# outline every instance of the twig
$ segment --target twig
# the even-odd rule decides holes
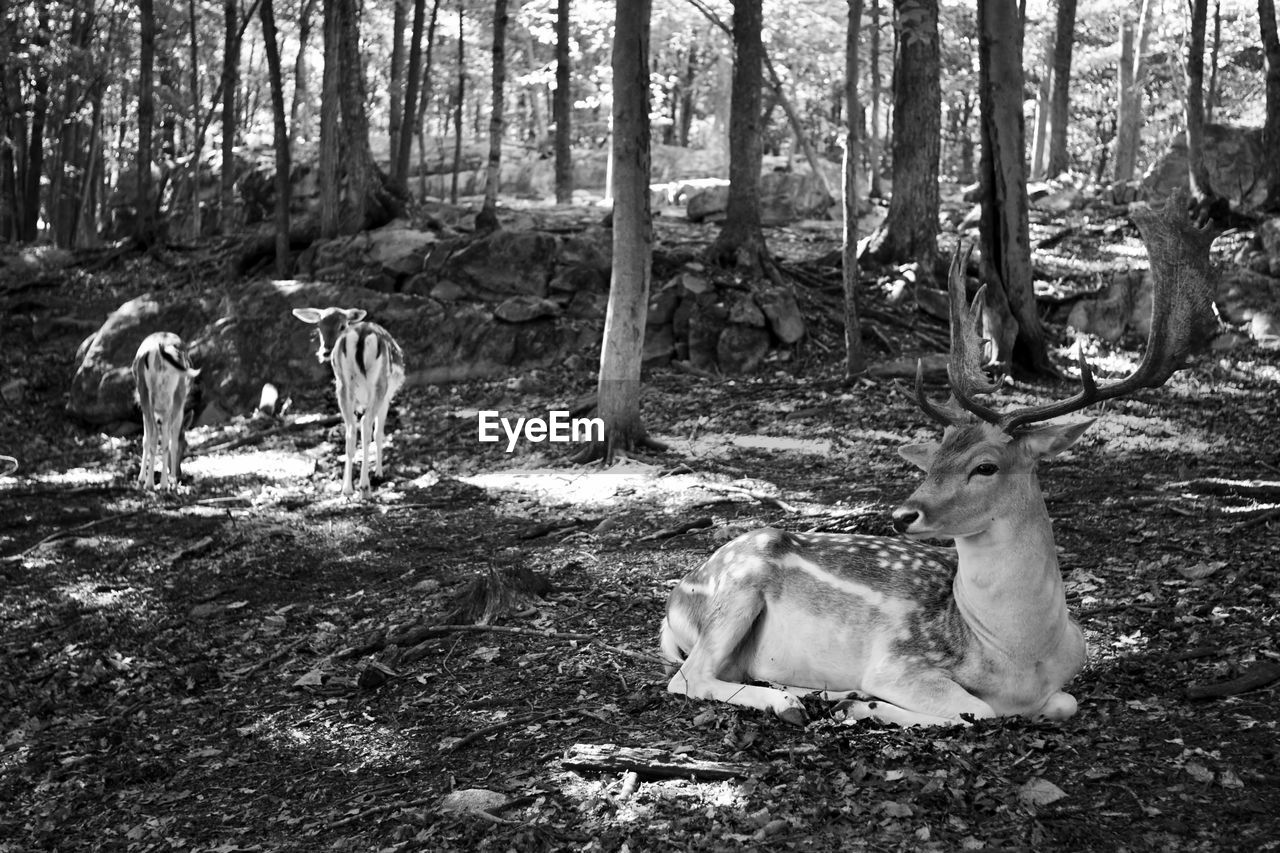
[[[242,678],[268,666],[287,655],[308,641],[309,637],[305,636],[287,644],[268,657],[234,673],[235,678]]]
[[[438,800],[438,796],[431,797],[397,801],[374,806],[355,814],[329,824],[330,830],[346,826],[376,814],[396,811],[401,809],[414,808],[430,804]]]
[[[1254,664],[1236,679],[1207,685],[1192,685],[1187,688],[1186,695],[1188,699],[1194,700],[1220,698],[1235,695],[1263,687],[1280,679],[1280,664],[1268,662],[1259,662]]]
[[[556,717],[583,713],[578,707],[547,712],[523,715],[506,719],[500,722],[482,729],[474,731],[461,739],[445,750],[448,754],[459,751],[474,742],[488,735],[512,726],[538,722]]]
[[[672,527],[652,532],[640,537],[637,541],[641,542],[658,540],[678,536],[696,530],[711,527],[714,521],[709,517],[701,517],[686,521]]]
[[[705,489],[715,490],[746,495],[761,503],[774,506],[790,514],[799,514],[799,509],[780,499],[764,493],[730,485],[712,484],[702,484]]]
[[[49,535],[20,552],[4,559],[9,560],[19,559],[26,556],[44,544],[69,536],[81,531],[89,529],[103,523],[123,519],[138,514],[143,511],[139,509],[98,519],[70,529]]]
[[[1247,520],[1239,522],[1231,528],[1232,532],[1238,532],[1256,526],[1264,524],[1280,516],[1280,507],[1274,507]]]

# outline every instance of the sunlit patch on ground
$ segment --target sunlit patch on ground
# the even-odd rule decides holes
[[[819,456],[829,455],[833,449],[832,441],[825,439],[811,439],[786,436],[746,435],[723,433],[700,433],[691,440],[678,437],[659,436],[659,440],[669,445],[675,452],[698,458],[723,458],[737,450],[752,449],[781,453],[792,453]]]
[[[248,478],[278,482],[288,480],[307,478],[315,471],[315,461],[300,454],[274,450],[241,450],[231,453],[187,458],[183,463],[184,475],[189,474],[202,480],[212,480]]]
[[[0,488],[20,484],[41,483],[43,484],[76,487],[107,484],[118,478],[117,472],[107,470],[93,470],[85,468],[72,468],[64,471],[56,471],[34,475],[30,477],[6,477],[0,478]]]
[[[236,731],[242,737],[256,739],[266,748],[298,757],[299,754],[327,765],[336,761],[342,763],[344,772],[354,773],[375,770],[403,769],[417,764],[414,757],[419,747],[400,733],[387,726],[374,724],[365,719],[358,724],[312,714],[305,708],[290,708],[266,716]]]
[[[730,780],[710,782],[679,779],[666,779],[646,781],[639,784],[634,792],[624,799],[619,796],[622,784],[618,776],[587,777],[574,773],[565,773],[558,780],[565,798],[578,804],[584,828],[602,829],[611,826],[642,823],[652,828],[656,810],[665,803],[678,801],[686,808],[706,812],[711,819],[719,812],[737,811],[740,815],[748,803],[748,796],[740,783]],[[745,837],[734,839],[742,842]]]

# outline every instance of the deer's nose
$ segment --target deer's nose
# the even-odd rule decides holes
[[[900,533],[906,532],[910,527],[920,516],[919,511],[904,507],[900,507],[893,512],[893,526],[896,531]]]

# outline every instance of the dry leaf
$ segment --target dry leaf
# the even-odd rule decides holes
[[[1018,791],[1019,800],[1025,805],[1034,806],[1046,805],[1065,798],[1067,794],[1060,788],[1048,780],[1038,777],[1034,777],[1026,782]]]
[[[1197,762],[1188,762],[1185,766],[1185,771],[1191,776],[1198,781],[1207,784],[1213,781],[1214,775],[1212,771]]]
[[[1176,570],[1182,577],[1193,580],[1205,578],[1214,574],[1226,565],[1226,561],[1202,562],[1191,565],[1179,565]]]

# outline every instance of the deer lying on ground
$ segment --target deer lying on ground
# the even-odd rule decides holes
[[[917,374],[916,397],[921,408],[945,427],[941,443],[905,445],[900,454],[927,473],[924,482],[893,514],[894,528],[912,539],[955,539],[955,551],[873,536],[755,530],[726,544],[673,588],[661,632],[661,650],[675,669],[668,692],[771,711],[789,723],[804,723],[805,713],[798,697],[817,691],[827,699],[841,699],[846,721],[870,717],[902,725],[963,723],[964,719],[1016,715],[1063,720],[1077,712],[1077,701],[1061,689],[1084,665],[1087,651],[1081,629],[1069,616],[1051,525],[1035,473],[1036,462],[1067,449],[1093,421],[1047,424],[1042,422],[1164,382],[1214,331],[1207,249],[1214,235],[1189,223],[1178,198],[1160,213],[1135,214],[1151,257],[1155,288],[1151,337],[1140,366],[1125,380],[1099,387],[1081,354],[1081,392],[1062,401],[999,413],[974,399],[976,393],[995,390],[980,371],[981,342],[976,331],[983,293],[965,310],[963,261],[957,251],[949,275],[952,339],[949,379],[956,406],[939,407],[927,399]]]
[[[185,408],[192,385],[201,371],[192,368],[186,346],[179,336],[169,331],[150,334],[139,346],[132,365],[143,422],[143,438],[142,459],[138,483],[144,489],[153,490],[155,486],[154,470],[157,455],[160,462],[160,488],[164,490],[176,487],[180,476]]]
[[[334,370],[338,403],[345,424],[346,444],[343,490],[345,497],[353,494],[352,471],[356,448],[358,414],[361,463],[360,489],[363,497],[368,498],[371,493],[368,452],[371,437],[376,440],[376,474],[382,475],[386,416],[392,398],[405,379],[403,352],[389,332],[374,322],[361,322],[366,315],[365,309],[321,308],[294,309],[292,314],[304,322],[317,325],[320,339],[317,355],[321,362],[328,361]]]

